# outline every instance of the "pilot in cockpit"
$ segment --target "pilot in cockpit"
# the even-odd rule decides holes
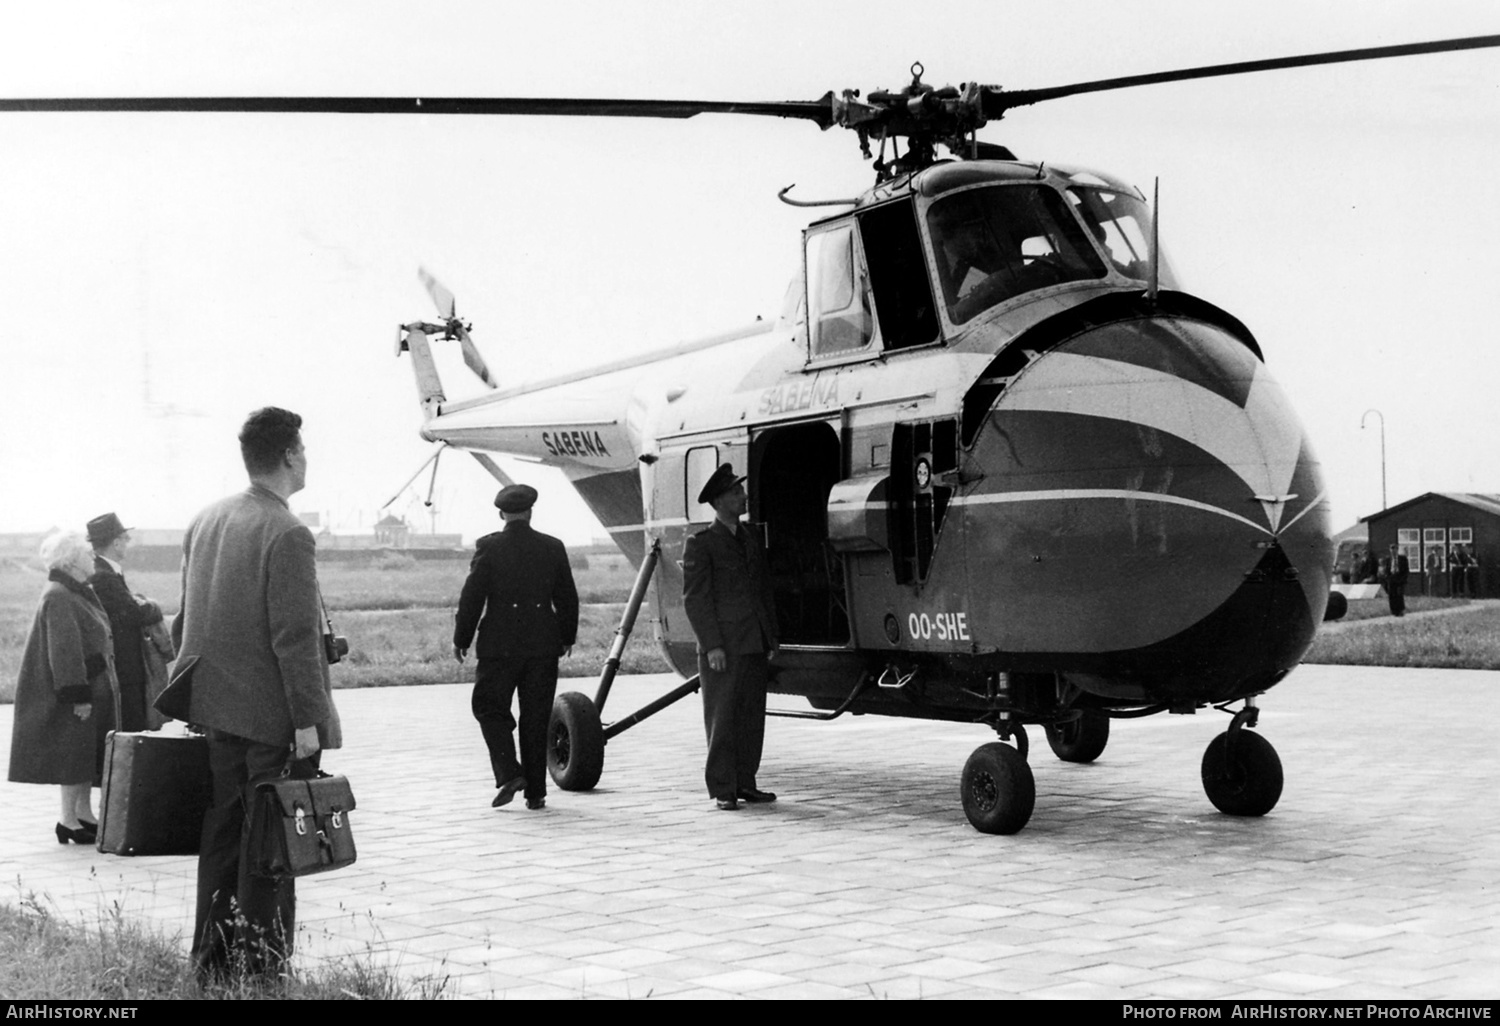
[[[944,260],[946,276],[945,286],[950,302],[965,299],[980,284],[1007,265],[1000,243],[988,225],[980,218],[955,218],[939,223],[940,246]]]

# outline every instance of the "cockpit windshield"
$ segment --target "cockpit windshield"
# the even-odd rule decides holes
[[[1128,277],[1143,281],[1148,280],[1150,271],[1150,248],[1151,214],[1147,205],[1136,196],[1122,190],[1087,186],[1076,186],[1067,190],[1068,197],[1118,272]],[[1171,285],[1170,273],[1164,266],[1160,271],[1164,284]]]
[[[926,213],[937,269],[950,320],[957,325],[1014,296],[1058,283],[1106,277],[1107,269],[1058,191],[1043,185],[1011,184],[959,191],[935,202]]]

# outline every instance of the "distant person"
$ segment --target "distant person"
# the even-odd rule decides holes
[[[9,780],[21,783],[55,784],[61,787],[61,806],[55,832],[58,843],[94,844],[97,836],[97,820],[92,809],[92,789],[96,768],[96,735],[91,719],[112,702],[113,652],[108,614],[87,582],[93,570],[93,552],[81,533],[55,533],[43,542],[39,553],[48,571],[48,584],[41,597],[26,642],[15,695]]]
[[[1364,552],[1360,570],[1359,583],[1373,584],[1378,582],[1381,574],[1379,562],[1372,548]]]
[[[1453,547],[1451,566],[1452,587],[1450,595],[1472,597],[1472,590],[1470,586],[1470,573],[1472,562],[1472,558],[1467,551],[1466,547],[1460,544]]]
[[[88,539],[93,549],[93,572],[89,581],[109,616],[113,638],[115,668],[120,690],[121,724],[114,724],[113,702],[107,703],[96,718],[100,767],[102,763],[105,736],[110,730],[141,731],[149,728],[147,684],[146,630],[162,622],[163,615],[158,604],[142,596],[132,594],[123,576],[123,565],[132,536],[113,511],[95,518],[87,523]]]
[[[534,530],[530,521],[538,493],[532,486],[517,484],[501,488],[494,501],[505,527],[479,539],[460,598],[453,638],[454,658],[462,664],[478,629],[477,670],[471,705],[488,749],[497,789],[491,807],[505,806],[523,789],[528,810],[543,810],[547,791],[547,733],[556,689],[559,659],[569,653],[576,639],[580,605],[566,550],[561,540]],[[520,759],[517,755],[514,734],[517,722],[510,709],[519,693]]]
[[[190,524],[183,541],[182,606],[171,627],[180,652],[165,699],[190,690],[189,721],[207,729],[214,798],[203,822],[197,881],[197,912],[191,950],[200,979],[218,976],[241,964],[250,972],[277,975],[291,956],[295,925],[295,879],[255,877],[243,862],[248,808],[255,785],[290,771],[305,775],[315,768],[322,750],[341,747],[340,721],[332,699],[312,532],[289,510],[288,499],[305,486],[308,462],[300,432],[301,416],[269,406],[250,414],[239,434],[241,454],[250,482],[248,489],[205,508]]]
[[[1480,597],[1480,565],[1477,555],[1466,545],[1463,550],[1467,560],[1464,569],[1466,595],[1471,598]]]
[[[1410,569],[1408,557],[1400,553],[1398,545],[1393,543],[1389,548],[1390,553],[1385,582],[1391,614],[1398,617],[1405,616],[1405,588],[1409,577]]]
[[[1425,593],[1429,596],[1437,595],[1443,574],[1443,556],[1441,548],[1435,546],[1427,550],[1425,570]]]
[[[709,527],[687,538],[683,561],[685,609],[698,643],[698,665],[708,745],[705,780],[708,792],[719,810],[737,810],[740,802],[761,803],[775,802],[776,794],[756,787],[763,747],[769,658],[778,648],[776,619],[763,542],[758,532],[740,522],[748,506],[743,480],[727,463],[719,466],[699,493],[697,502],[712,506],[716,518]]]

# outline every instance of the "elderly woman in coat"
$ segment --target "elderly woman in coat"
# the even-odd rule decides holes
[[[96,838],[97,822],[92,810],[92,789],[96,766],[95,710],[112,701],[113,649],[108,615],[86,580],[94,571],[93,550],[81,534],[50,535],[42,544],[41,555],[49,571],[49,583],[42,596],[26,644],[15,697],[9,779],[14,782],[53,784],[61,786],[61,807],[55,833],[58,843],[92,844]]]

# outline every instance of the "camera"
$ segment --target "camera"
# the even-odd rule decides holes
[[[346,637],[329,633],[323,635],[323,639],[326,659],[329,664],[336,664],[349,653],[349,644]]]

